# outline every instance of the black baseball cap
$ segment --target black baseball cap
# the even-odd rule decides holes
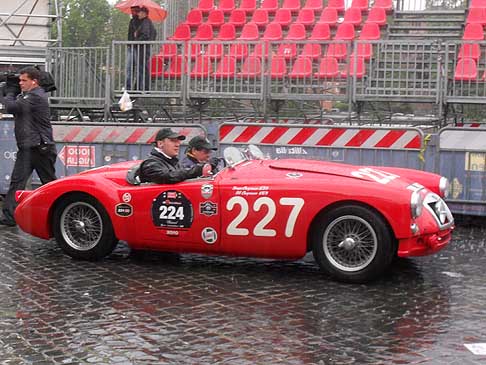
[[[174,139],[185,140],[186,137],[185,136],[178,133],[169,128],[163,128],[159,130],[156,135],[155,140],[156,141],[162,140],[166,138]]]
[[[201,136],[195,136],[188,142],[188,146],[189,148],[193,148],[197,150],[203,150],[201,149],[210,150],[217,150],[217,148],[212,146],[210,142],[205,138]]]

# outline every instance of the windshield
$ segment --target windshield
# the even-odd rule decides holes
[[[239,148],[231,146],[224,149],[223,156],[228,166],[235,166],[243,161],[264,159],[264,155],[260,148],[254,145],[250,145],[244,148]]]

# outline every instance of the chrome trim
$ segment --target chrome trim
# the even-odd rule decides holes
[[[438,194],[432,193],[428,193],[424,199],[424,205],[425,207],[435,219],[440,229],[443,230],[452,227],[454,224],[454,219],[452,214],[450,210],[445,202]],[[443,220],[444,222],[440,221]]]

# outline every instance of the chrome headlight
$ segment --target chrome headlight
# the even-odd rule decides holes
[[[441,197],[448,197],[448,196],[450,192],[450,185],[449,180],[445,177],[441,177],[440,180],[439,185],[439,189]]]
[[[410,205],[411,209],[411,214],[414,219],[420,216],[422,212],[423,208],[423,199],[421,194],[420,191],[413,191],[411,197]]]

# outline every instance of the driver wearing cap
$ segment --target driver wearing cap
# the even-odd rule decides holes
[[[183,140],[185,140],[185,136],[175,132],[169,128],[163,128],[157,132],[155,139],[155,146],[150,153],[149,157],[142,162],[139,172],[139,177],[141,182],[151,182],[161,184],[170,184],[179,182],[188,179],[203,176],[203,170],[204,164],[196,164],[189,169],[184,168],[181,166],[177,157],[179,153],[180,146]]]
[[[188,142],[188,146],[186,151],[186,155],[181,161],[181,165],[185,168],[191,168],[195,165],[199,163],[208,163],[212,164],[212,160],[219,160],[217,159],[211,159],[211,152],[217,150],[217,148],[212,146],[210,142],[205,138],[201,136],[195,136]]]

